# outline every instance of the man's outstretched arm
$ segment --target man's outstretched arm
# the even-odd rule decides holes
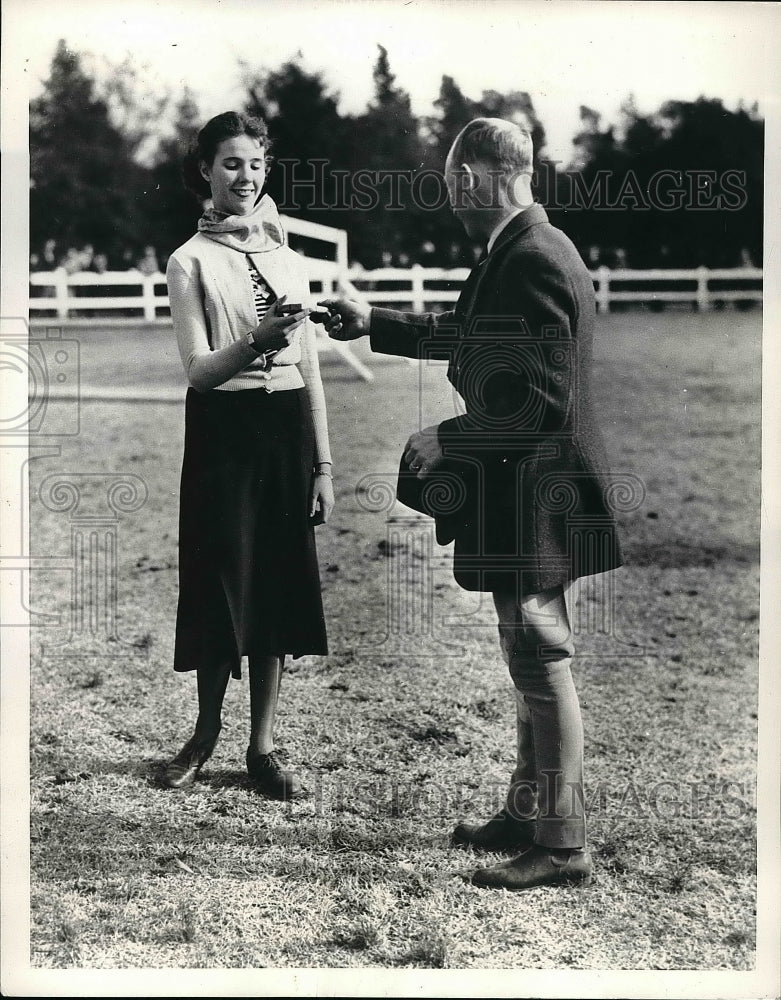
[[[352,299],[333,298],[323,300],[319,303],[327,307],[331,315],[324,327],[333,339],[347,342],[368,334],[373,352],[413,358],[429,356],[428,348],[440,329],[454,325],[454,313],[450,311],[442,313],[412,313],[370,306]],[[443,341],[442,350],[447,355],[447,345]]]

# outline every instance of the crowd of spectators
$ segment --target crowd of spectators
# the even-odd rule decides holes
[[[107,252],[88,243],[75,247],[60,248],[52,238],[30,255],[30,272],[63,270],[68,274],[91,272],[96,273],[137,271],[144,276],[164,273],[168,257],[161,254],[152,245],[144,246],[140,252],[127,248],[119,252]],[[384,251],[382,255],[382,267],[407,268],[416,264],[426,267],[436,266],[437,250],[432,241],[426,241],[413,253]],[[445,247],[446,268],[472,267],[479,256],[479,248],[465,248],[455,242]],[[357,261],[351,259],[350,268],[362,269],[362,265]]]
[[[62,269],[68,274],[89,272],[101,274],[108,272],[126,271],[136,271],[146,276],[162,273],[166,262],[160,259],[156,249],[150,245],[146,246],[139,252],[129,248],[117,253],[108,253],[88,243],[75,247],[60,248],[55,240],[49,238],[40,249],[30,253],[30,272],[51,271]]]

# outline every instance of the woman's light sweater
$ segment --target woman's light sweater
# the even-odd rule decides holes
[[[172,254],[167,265],[167,281],[172,319],[182,362],[190,385],[197,391],[254,389],[267,392],[306,388],[314,426],[316,462],[331,462],[324,394],[320,374],[314,326],[308,319],[301,325],[292,344],[275,355],[269,372],[263,371],[263,361],[247,342],[247,336],[258,324],[251,278],[246,258],[250,257],[277,298],[287,294],[287,302],[309,305],[309,285],[305,269],[298,255],[286,245],[248,255],[224,245],[199,232]]]

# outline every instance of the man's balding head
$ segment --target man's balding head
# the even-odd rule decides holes
[[[484,163],[490,168],[509,176],[532,172],[533,149],[531,136],[525,128],[507,120],[495,118],[477,118],[464,127],[454,141],[448,157],[454,164],[463,163],[467,164]]]
[[[530,133],[524,128],[510,121],[496,118],[477,118],[464,127],[454,141],[446,160],[445,173],[451,208],[471,238],[486,242],[495,228],[504,219],[533,202],[531,187],[533,149]]]

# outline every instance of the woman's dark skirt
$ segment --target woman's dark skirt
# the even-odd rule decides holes
[[[179,546],[179,590],[174,667],[179,672],[231,662],[233,677],[239,677],[241,656],[327,654],[327,643],[313,525],[309,513],[314,456],[313,426],[305,390],[213,390],[202,394],[189,388],[186,399],[185,445],[181,480]]]

